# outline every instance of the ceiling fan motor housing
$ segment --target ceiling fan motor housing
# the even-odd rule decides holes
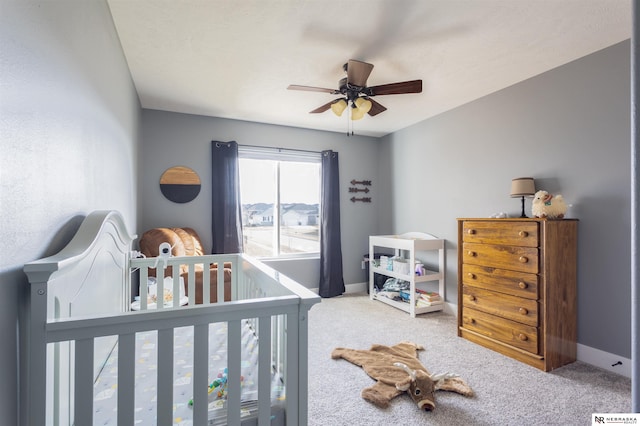
[[[349,84],[346,77],[340,80],[339,85],[339,92],[345,96],[347,100],[352,102],[359,97],[362,92],[365,96],[369,95],[366,92],[366,88]]]

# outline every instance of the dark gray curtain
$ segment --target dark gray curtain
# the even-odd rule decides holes
[[[235,141],[227,142],[212,141],[212,254],[238,253],[242,252],[242,233],[241,210],[239,183],[238,146]]]
[[[338,161],[338,153],[330,150],[322,152],[321,191],[321,220],[320,239],[321,243],[320,252],[320,270],[319,293],[320,297],[332,297],[340,295],[345,292],[343,273],[341,246],[340,215],[339,180]]]

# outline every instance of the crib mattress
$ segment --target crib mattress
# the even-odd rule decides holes
[[[136,334],[135,401],[135,425],[156,425],[156,388],[157,332],[146,332]],[[173,420],[175,425],[192,425],[193,412],[189,402],[192,398],[193,358],[193,327],[182,327],[174,331],[174,370],[173,374],[174,392]],[[242,354],[241,373],[243,377],[241,389],[241,416],[243,425],[255,424],[257,412],[258,341],[248,322],[243,321],[242,334]],[[94,384],[94,425],[117,425],[117,364],[118,352],[116,344]],[[227,366],[227,323],[214,323],[209,326],[209,360],[208,383],[212,383]],[[284,406],[285,390],[281,377],[272,373],[271,386],[272,424],[284,424]],[[209,425],[226,424],[226,398],[213,391],[209,396]]]

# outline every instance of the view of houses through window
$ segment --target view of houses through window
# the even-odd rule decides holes
[[[242,208],[242,223],[244,252],[254,257],[265,257],[305,255],[319,252],[320,200],[320,158],[318,153],[317,159],[305,157],[301,162],[290,155],[283,158],[274,151],[274,155],[270,156],[263,153],[256,158],[251,158],[251,153],[241,153],[239,161],[240,193]]]

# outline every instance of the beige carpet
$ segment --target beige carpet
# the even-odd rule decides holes
[[[457,337],[455,317],[442,313],[429,313],[413,319],[407,314],[384,304],[369,300],[368,295],[349,295],[323,300],[309,312],[309,426],[352,425],[578,425],[590,425],[593,412],[629,412],[631,408],[631,381],[626,378],[580,362],[546,373]],[[344,360],[334,360],[329,356],[335,347],[366,349],[374,343],[391,345],[403,340],[409,340],[424,345],[426,350],[420,352],[420,359],[432,373],[449,372],[460,374],[476,392],[476,397],[468,398],[456,394],[440,391],[436,393],[436,409],[432,412],[419,411],[408,395],[402,395],[394,399],[388,409],[380,409],[359,397],[361,390],[374,383],[362,369]]]

